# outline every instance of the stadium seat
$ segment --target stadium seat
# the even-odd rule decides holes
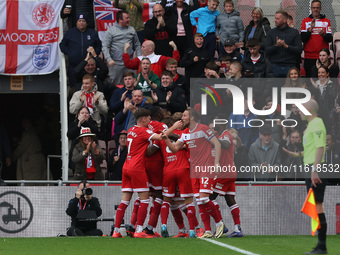
[[[335,54],[339,49],[340,51],[340,32],[336,32],[335,34],[334,32],[333,39],[333,50]]]
[[[116,148],[116,144],[114,140],[109,140],[108,143],[108,154],[110,155],[112,151]]]
[[[340,48],[339,48],[336,53],[336,56],[335,60],[339,66],[340,62]]]
[[[107,166],[107,162],[108,161],[104,160],[103,161],[100,165],[104,178],[104,179],[108,179],[107,176],[108,171]]]
[[[98,140],[98,143],[100,147],[103,151],[105,158],[106,158],[107,153],[107,149],[106,142],[103,140]]]
[[[185,75],[185,68],[181,67],[178,67],[177,72],[177,73],[181,75]]]
[[[300,69],[300,73],[301,77],[306,77],[306,73],[304,68],[302,66]]]

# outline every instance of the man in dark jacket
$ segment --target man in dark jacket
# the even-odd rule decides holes
[[[77,17],[82,13],[87,15],[88,19],[88,27],[92,29],[95,29],[95,25],[94,12],[93,0],[65,0],[64,4],[61,11],[61,18],[63,19],[67,18],[67,22],[68,26],[69,29],[75,27],[78,19]]]
[[[171,112],[171,114],[178,112],[183,112],[186,108],[186,99],[184,90],[173,83],[173,75],[170,71],[164,70],[161,75],[161,86],[155,90],[152,94],[153,101],[155,106],[156,105]]]
[[[91,46],[90,46],[87,53],[86,58],[83,60],[75,67],[74,72],[75,78],[77,83],[76,84],[76,90],[80,90],[82,85],[82,79],[85,74],[91,74],[95,77],[95,81],[98,87],[98,90],[105,93],[104,82],[108,74],[108,70],[107,66],[104,62],[96,53],[93,47]]]
[[[155,54],[160,55],[169,56],[167,57],[172,57],[172,52],[173,50],[169,43],[172,39],[171,38],[175,36],[176,24],[174,23],[172,24],[164,17],[165,11],[161,4],[155,4],[153,8],[153,18],[147,21],[144,26],[144,30],[145,38],[151,40],[155,43]]]
[[[82,219],[96,218],[100,216],[102,212],[98,198],[92,196],[92,189],[90,188],[90,184],[85,181],[81,181],[78,186],[77,192],[75,193],[75,197],[70,200],[68,206],[66,210],[67,215],[71,216],[71,226],[67,230],[67,236],[102,236],[103,234],[101,230],[97,229],[96,222],[92,222],[80,221]]]
[[[287,12],[281,10],[276,12],[275,17],[275,23],[276,27],[270,30],[267,35],[265,46],[265,52],[272,65],[273,73],[274,77],[286,77],[289,69],[297,65],[297,60],[296,55],[300,55],[302,51],[302,46],[301,37],[298,31],[288,26],[287,22],[288,16]]]
[[[128,71],[123,74],[123,77],[124,87],[120,89],[116,89],[113,93],[110,100],[109,106],[109,110],[114,114],[116,114],[124,108],[124,102],[126,98],[132,99],[132,93],[134,89],[134,84],[136,80],[135,75],[132,71]]]
[[[75,86],[76,82],[74,75],[74,69],[81,61],[85,59],[88,53],[90,45],[94,48],[96,55],[99,55],[101,51],[101,42],[96,31],[87,27],[87,16],[84,14],[79,14],[77,20],[76,27],[70,29],[65,33],[63,38],[60,44],[60,49],[63,53],[69,57],[69,61],[68,76],[71,88]]]

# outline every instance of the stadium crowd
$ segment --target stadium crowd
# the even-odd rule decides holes
[[[303,20],[299,31],[292,24],[292,16],[282,9],[275,12],[275,24],[271,24],[260,7],[253,8],[250,24],[244,24],[232,0],[224,0],[222,13],[218,12],[219,0],[202,1],[194,0],[192,6],[181,0],[175,0],[171,6],[166,6],[166,1],[153,5],[153,17],[143,25],[139,2],[135,0],[124,4],[115,3],[122,9],[117,14],[115,24],[106,31],[104,39],[100,40],[93,24],[92,0],[87,2],[86,8],[76,7],[77,2],[70,8],[70,1],[66,0],[62,10],[62,18],[68,18],[69,27],[60,44],[61,51],[68,56],[68,74],[70,90],[69,100],[70,124],[68,136],[72,143],[70,154],[70,178],[94,180],[106,179],[122,181],[123,198],[117,212],[113,237],[122,237],[119,228],[134,191],[139,193],[139,198],[135,201],[131,223],[127,225],[127,233],[136,237],[154,237],[158,216],[161,215],[163,238],[168,236],[166,224],[170,209],[179,228],[179,237],[220,237],[226,230],[215,198],[221,194],[230,208],[235,227],[230,237],[243,237],[240,225],[240,211],[235,200],[235,180],[297,180],[304,177],[293,173],[282,175],[272,170],[277,166],[302,166],[302,135],[308,124],[299,117],[299,104],[284,104],[271,93],[275,86],[281,96],[281,87],[289,93],[288,99],[302,100],[297,88],[307,89],[319,105],[318,115],[323,121],[327,129],[326,164],[340,164],[340,134],[339,130],[340,102],[338,83],[339,68],[330,52],[333,37],[330,22],[321,12],[321,1],[313,0],[311,4],[311,14]],[[238,101],[245,111],[241,114],[235,114],[233,94],[229,89],[219,92],[222,108],[209,107],[215,103],[208,98],[208,114],[202,114],[201,93],[190,82],[190,78],[216,79],[215,83],[228,83],[245,92],[244,102]],[[188,175],[194,173],[193,165],[208,166],[232,166],[236,171],[228,171],[226,176]],[[245,165],[260,169],[268,168],[266,174],[259,175],[240,171]],[[150,201],[149,194],[154,198],[147,228],[142,228]],[[193,202],[195,196],[205,231],[199,227]],[[189,234],[184,229],[182,212],[188,217],[190,228]],[[266,116],[254,115],[254,108],[269,112]],[[283,124],[286,118],[295,120],[296,126],[288,126]],[[272,125],[254,126],[251,121],[259,121],[263,123],[268,120]],[[300,157],[291,157],[283,148],[300,153]],[[211,232],[210,215],[216,223],[216,233]],[[214,119],[228,120],[228,124],[214,125]],[[210,94],[216,90],[212,87],[205,92]],[[253,88],[253,95],[246,94],[249,88]]]

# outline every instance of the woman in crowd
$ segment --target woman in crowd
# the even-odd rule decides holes
[[[319,54],[319,58],[316,62],[316,65],[312,67],[311,72],[311,77],[313,78],[317,78],[318,76],[318,68],[323,65],[324,66],[328,68],[330,78],[337,78],[339,73],[339,68],[337,64],[332,60],[331,59],[330,54],[330,50],[326,48],[324,48],[320,50]]]
[[[313,88],[316,90],[316,99],[318,103],[319,107],[318,116],[322,118],[328,133],[331,127],[331,113],[335,106],[335,101],[337,94],[337,88],[330,79],[330,74],[328,68],[324,66],[320,66],[318,69],[318,80],[315,82],[311,80]]]
[[[141,72],[136,76],[135,89],[141,90],[142,91],[144,96],[152,97],[151,96],[151,90],[153,90],[157,89],[160,85],[160,78],[155,74],[151,70],[151,62],[149,58],[143,58],[141,62]]]
[[[256,38],[260,43],[260,49],[264,51],[265,45],[265,41],[267,33],[270,29],[271,29],[269,20],[265,17],[264,16],[262,9],[258,7],[255,7],[252,12],[252,19],[249,24],[245,29],[244,44],[245,48],[247,48],[247,44],[248,40],[252,38]]]
[[[182,58],[186,49],[192,46],[193,36],[193,28],[191,24],[190,17],[190,13],[200,7],[198,0],[193,0],[193,5],[189,5],[183,0],[178,0],[174,1],[173,5],[169,7],[166,7],[167,2],[166,0],[162,0],[161,3],[165,10],[165,14],[169,23],[175,25],[176,29],[176,33],[174,39],[174,41],[180,51],[180,55]]]
[[[92,180],[103,180],[104,178],[100,166],[101,163],[105,158],[104,154],[102,150],[96,143],[94,140],[95,134],[91,132],[91,129],[87,127],[82,127],[80,131],[80,135],[78,137],[79,143],[74,147],[72,159],[76,164],[74,176],[74,180],[85,180],[83,179]]]
[[[78,142],[77,137],[79,136],[81,128],[84,127],[89,127],[93,133],[97,135],[97,137],[99,133],[96,121],[93,120],[90,114],[90,112],[87,106],[82,106],[78,111],[75,120],[72,122],[70,122],[67,134],[67,136],[72,142],[69,154],[69,168],[73,170],[74,172],[75,168],[75,164],[72,160],[73,151],[75,146]]]
[[[291,67],[293,68],[290,68],[287,74],[287,76],[285,84],[282,86],[284,87],[305,88],[306,88],[306,84],[301,77],[301,75],[299,69],[295,67]]]

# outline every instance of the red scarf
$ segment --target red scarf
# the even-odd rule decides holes
[[[96,171],[95,167],[93,165],[93,160],[91,155],[89,155],[86,159],[85,163],[86,167],[86,172],[88,179],[94,179]]]
[[[85,92],[86,99],[85,102],[85,106],[86,106],[91,109],[93,109],[93,98],[96,92],[90,92],[92,93]]]

